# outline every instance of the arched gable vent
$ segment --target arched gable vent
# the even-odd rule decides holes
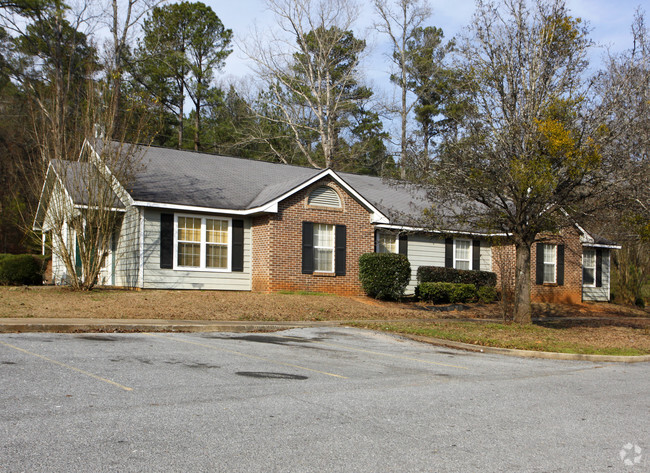
[[[341,202],[338,193],[333,189],[327,186],[321,186],[312,191],[308,199],[308,203],[309,205],[330,207],[335,208],[341,208]]]

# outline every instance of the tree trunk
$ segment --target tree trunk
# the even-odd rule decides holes
[[[197,103],[195,105],[195,121],[194,144],[194,150],[199,152],[200,148],[200,131],[201,121],[200,123],[201,104],[200,99],[197,99]]]
[[[406,68],[404,56],[402,52],[402,79],[401,102],[401,135],[400,166],[400,175],[403,180],[406,176],[406,167],[407,145],[407,119],[408,117],[407,102]]]
[[[183,137],[183,127],[184,105],[184,96],[181,92],[181,101],[179,102],[178,123],[178,149],[182,149]]]
[[[514,311],[513,318],[516,323],[523,324],[531,324],[531,271],[531,243],[515,243],[516,255],[515,290]]]

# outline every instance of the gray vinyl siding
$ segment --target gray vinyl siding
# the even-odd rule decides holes
[[[69,211],[68,199],[58,181],[54,184],[48,207],[45,214],[44,221],[44,228],[51,231],[51,228],[57,226],[57,221]],[[64,242],[65,248],[52,247],[52,280],[55,285],[65,285],[69,283],[69,277],[66,266],[63,259],[60,255],[66,250],[74,252],[74,246],[70,246],[68,224],[64,222],[61,232],[64,236]],[[60,244],[57,239],[52,238],[52,244],[56,245]],[[74,245],[74,238],[71,243]]]
[[[406,294],[412,294],[417,284],[417,271],[420,266],[433,266],[444,267],[445,263],[445,239],[416,234],[408,236],[408,258],[411,265],[411,279],[406,290]],[[492,271],[491,247],[488,241],[481,241],[480,254],[480,269],[484,271]]]
[[[606,249],[602,249],[602,287],[593,287],[583,286],[582,291],[582,296],[584,301],[597,302],[604,302],[609,301],[610,297],[610,250]]]
[[[131,206],[127,210],[123,218],[119,233],[118,242],[116,250],[115,275],[115,285],[123,287],[138,287],[139,283],[138,279],[139,273],[139,250],[140,228],[140,217],[138,208]]]
[[[251,290],[252,283],[251,278],[251,222],[250,218],[244,218],[244,272],[236,272],[187,271],[168,269],[160,269],[160,213],[174,213],[170,210],[164,211],[156,209],[145,209],[144,254],[144,287],[155,289],[193,289],[216,290]],[[196,216],[211,216],[198,214]]]
[[[54,248],[52,250],[52,280],[55,285],[65,285],[69,283],[69,279],[66,266],[63,259],[60,255],[61,250]],[[68,230],[66,225],[63,231],[66,236],[68,231]],[[68,245],[68,242],[65,242],[66,246]]]

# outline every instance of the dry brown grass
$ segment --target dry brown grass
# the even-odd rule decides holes
[[[397,319],[422,317],[428,315],[399,303],[377,302],[368,298],[350,298],[327,295],[277,294],[264,294],[244,292],[212,291],[186,291],[158,290],[132,291],[99,289],[88,292],[79,292],[57,287],[0,287],[0,317],[110,318],[129,319],[248,320],[298,321],[307,320]]]
[[[650,352],[650,311],[611,304],[584,304],[575,306],[543,304],[534,305],[535,324],[528,326],[498,323],[501,315],[499,305],[470,305],[466,311],[432,312],[430,304],[409,302],[384,302],[362,297],[351,298],[328,295],[300,294],[263,294],[246,292],[149,290],[135,291],[100,289],[89,292],[79,292],[57,287],[0,287],[0,317],[32,317],[130,319],[244,320],[267,321],[361,321],[361,325],[398,332],[420,333],[442,338],[492,346],[584,353],[638,354]]]

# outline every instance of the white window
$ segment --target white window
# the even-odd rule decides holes
[[[471,262],[472,244],[471,240],[454,239],[454,269],[469,270],[471,269]]]
[[[178,226],[177,239],[177,262],[178,266],[200,268],[201,264],[200,251],[201,253],[201,218],[187,217],[177,217]]]
[[[544,273],[543,283],[556,283],[556,254],[557,246],[552,244],[543,244],[543,275]]]
[[[230,271],[230,263],[231,219],[212,218],[182,215],[175,215],[174,268],[216,271]]]
[[[397,234],[388,232],[379,232],[378,234],[376,251],[379,253],[398,253]]]
[[[314,268],[314,271],[319,272],[334,272],[334,225],[322,224],[315,223],[313,227]]]
[[[592,249],[585,249],[583,253],[583,285],[588,286],[595,287],[596,263],[596,251]]]

